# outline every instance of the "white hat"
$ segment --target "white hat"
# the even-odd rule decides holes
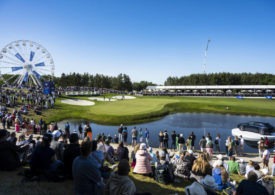
[[[207,175],[203,178],[205,179],[200,180],[200,183],[204,186],[209,189],[216,189],[217,187],[217,183],[216,185],[215,180],[213,176]]]
[[[201,185],[197,182],[193,182],[192,185],[190,185],[186,187],[185,188],[185,193],[189,195],[207,195],[207,194],[202,185]]]
[[[193,151],[191,150],[186,151],[190,154],[193,154]]]
[[[149,147],[148,150],[150,152],[152,152],[152,147]]]
[[[180,134],[180,137],[183,137],[183,134]]]
[[[244,159],[240,159],[240,162],[243,163],[244,161]]]
[[[52,135],[54,136],[52,137],[59,138],[61,136],[61,132],[59,130],[55,130],[56,131],[53,131]]]
[[[223,159],[223,155],[221,154],[220,154],[217,156],[218,160],[222,160]]]
[[[140,149],[141,151],[141,149],[145,150],[147,148],[145,143],[141,143],[140,146],[139,150]]]
[[[217,166],[222,166],[223,164],[222,160],[217,160],[216,163]]]

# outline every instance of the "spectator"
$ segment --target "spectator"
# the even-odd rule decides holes
[[[123,132],[122,130],[123,141],[126,146],[127,144],[128,132],[127,127],[124,127]]]
[[[114,164],[114,157],[115,153],[114,149],[110,144],[110,140],[108,139],[105,140],[105,146],[104,144],[105,148],[105,154],[104,152],[105,158],[109,163]]]
[[[135,146],[137,143],[137,137],[138,133],[136,127],[134,127],[131,132],[132,138],[132,146]]]
[[[207,142],[204,135],[203,137],[202,135],[202,139],[199,141],[199,145],[201,152],[206,152],[206,142]]]
[[[206,191],[205,190],[202,185],[197,182],[193,182],[191,185],[185,187],[185,194],[188,195],[207,195]]]
[[[74,181],[74,188],[75,194],[89,194],[98,195],[102,194],[104,185],[102,181],[100,172],[96,165],[89,157],[91,153],[92,149],[92,143],[88,140],[84,140],[81,145],[80,150],[81,155],[75,158],[73,162],[72,168],[72,172]]]
[[[244,160],[242,159],[240,159],[239,167],[240,169],[240,175],[245,175],[246,171],[246,164]]]
[[[163,146],[164,136],[162,131],[160,131],[159,136],[159,141],[160,145],[159,143],[159,148],[162,148]]]
[[[139,136],[139,139],[141,140],[139,140],[141,144],[143,141],[143,133],[142,128],[139,128],[139,134],[138,132]]]
[[[57,175],[57,172],[59,168],[63,163],[62,162],[57,160],[56,157],[55,152],[51,147],[50,149],[50,144],[52,139],[52,135],[47,133],[43,135],[42,142],[38,147],[35,148],[35,149],[32,156],[30,164],[30,167],[33,173],[36,174],[40,175],[40,174],[44,175],[50,179],[55,179]]]
[[[273,160],[272,172],[272,176],[275,176],[274,173],[275,175],[275,157],[274,155]]]
[[[192,146],[191,150],[195,150],[195,143],[196,137],[193,131],[190,136],[191,136],[191,148]]]
[[[237,163],[235,158],[233,155],[231,158],[230,156],[230,161],[227,162],[229,170],[229,173],[232,174],[240,174],[240,169],[238,161]]]
[[[206,155],[203,153],[202,152],[194,162],[193,166],[192,167],[191,177],[199,181],[205,177],[207,175],[212,175],[212,167],[208,161]]]
[[[263,153],[262,164],[263,162],[263,168],[267,167],[268,168],[269,161],[270,155],[270,153],[266,145],[264,148],[265,149]]]
[[[206,145],[206,151],[209,155],[211,159],[212,158],[213,150],[214,145],[211,139],[208,139]]]
[[[91,141],[91,146],[90,161],[91,159],[99,170],[103,165],[104,163],[104,155],[103,150],[96,150],[100,147],[98,147],[98,142],[96,140],[92,140],[94,141]],[[84,141],[88,141],[88,139],[84,139]]]
[[[174,181],[173,166],[166,161],[166,156],[165,151],[161,151],[160,154],[160,161],[156,163],[155,168],[155,180],[160,183],[165,184],[172,183]]]
[[[274,195],[274,181],[272,177],[268,175],[267,174],[268,170],[266,169],[265,168],[266,172],[260,180],[259,177],[257,183],[259,183],[263,186],[265,187],[269,194],[270,195]]]
[[[121,161],[123,159],[127,159],[129,162],[129,152],[127,147],[124,147],[123,142],[120,142],[119,146],[116,153],[117,159],[119,161]]]
[[[216,138],[214,142],[215,146],[217,152],[220,153],[220,140],[221,138],[219,133],[218,133]]]
[[[189,178],[190,176],[190,174],[192,166],[191,167],[190,169],[190,165],[189,167],[188,162],[184,160],[184,156],[185,157],[183,152],[180,152],[179,155],[176,155],[175,159],[173,163],[173,164],[175,168],[174,175],[178,177],[185,178]]]
[[[135,173],[146,175],[148,175],[152,173],[152,168],[151,170],[150,161],[153,159],[147,151],[146,149],[146,145],[147,144],[143,143],[139,145],[141,146],[140,147],[136,154],[136,163],[135,167],[133,171]]]
[[[217,185],[217,189],[220,190],[227,189],[225,188],[229,187],[229,181],[228,183],[229,176],[226,170],[223,166],[223,162],[220,160],[217,164],[217,165],[214,169],[212,174],[215,180],[215,182]]]
[[[234,155],[233,154],[233,142],[231,136],[229,136],[228,139],[228,151],[227,155],[230,156]]]
[[[261,136],[261,138],[258,142],[258,146],[259,156],[261,159],[264,151],[264,140]]]
[[[240,145],[241,155],[244,155],[244,140],[241,134],[240,137]]]
[[[169,138],[167,131],[168,130],[165,130],[163,135],[164,135],[163,139],[164,147],[167,148],[168,148],[168,144]]]
[[[172,142],[171,147],[172,149],[176,150],[176,132],[174,131],[172,131],[171,138]]]
[[[52,134],[53,138],[53,139],[50,144],[50,148],[54,150],[55,152],[55,154],[57,154],[59,149],[59,146],[60,142],[58,141],[60,136],[61,136],[61,132],[59,130],[55,130],[55,132],[54,130]],[[59,159],[60,161],[60,158],[56,158]]]
[[[191,150],[192,146],[192,138],[190,135],[186,141],[186,144],[187,150]]]
[[[235,149],[235,152],[236,156],[239,156],[239,148],[240,142],[238,136],[235,136],[233,144]]]
[[[146,127],[145,129],[145,138],[147,147],[149,147],[149,140],[150,134],[148,129]]]
[[[14,132],[12,132],[8,138],[9,139],[6,139],[14,145],[16,145],[17,139],[16,137],[16,133]]]
[[[234,193],[234,195],[269,195],[269,194],[265,187],[264,188],[261,184],[257,183],[257,176],[254,171],[250,171],[247,176],[248,179],[246,180],[242,180],[241,182]]]
[[[118,129],[118,134],[119,142],[123,142],[122,135],[123,128],[123,124],[122,123]]]
[[[0,154],[1,158],[0,163],[0,170],[3,171],[12,171],[19,167],[21,165],[20,162],[19,157],[17,153],[19,152],[19,153],[23,152],[27,150],[29,146],[27,145],[25,145],[21,147],[17,146],[9,141],[7,141],[8,135],[8,131],[4,130],[0,130]]]
[[[217,183],[216,185],[215,180],[211,175],[207,175],[201,180],[200,181],[200,182],[204,188],[205,192],[206,190],[207,195],[216,195],[218,194],[214,191],[217,189]]]
[[[72,178],[72,165],[75,158],[80,155],[80,148],[78,135],[76,133],[72,133],[69,138],[70,143],[66,149],[65,148],[64,154],[64,158],[63,156],[64,162],[64,170],[65,176],[69,176],[67,177]]]
[[[262,178],[263,174],[260,170],[260,165],[258,163],[254,163],[253,165],[255,170],[254,171],[256,174],[258,178],[258,179]],[[265,169],[264,168],[264,170],[265,170]]]
[[[149,147],[149,150],[148,148],[149,153],[152,158],[152,160],[150,162],[151,166],[155,165],[155,164],[158,160],[156,156],[157,155],[153,153],[152,148],[153,147]]]
[[[120,161],[118,167],[118,171],[112,174],[109,179],[106,185],[104,193],[106,195],[134,195],[136,191],[136,189],[135,185],[131,179],[128,176],[130,170],[129,163],[126,159],[124,159]]]
[[[253,165],[253,162],[250,160],[247,165],[246,168],[246,170],[245,177],[248,178],[248,175],[250,171],[254,171],[255,169]]]
[[[183,152],[184,150],[184,145],[185,141],[183,135],[184,134],[180,134],[178,141],[179,147],[179,152]]]

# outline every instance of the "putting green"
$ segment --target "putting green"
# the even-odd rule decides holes
[[[275,100],[255,99],[245,99],[241,100],[234,98],[219,98],[197,97],[156,97],[148,96],[146,97],[137,97],[136,99],[126,100],[120,100],[113,102],[95,102],[95,106],[78,106],[62,104],[60,100],[68,98],[66,97],[57,99],[56,108],[45,111],[43,114],[47,122],[54,121],[58,121],[66,119],[82,119],[92,121],[103,124],[109,124],[116,125],[121,123],[128,124],[134,124],[151,121],[172,113],[179,112],[207,112],[212,113],[235,114],[248,115],[275,116]],[[88,97],[75,97],[76,99],[89,100]],[[36,118],[39,116],[32,115],[32,117]]]

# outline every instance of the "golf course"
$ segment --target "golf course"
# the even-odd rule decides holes
[[[74,97],[62,96],[56,99],[55,108],[43,111],[42,117],[46,119],[47,122],[55,121],[59,121],[67,119],[81,119],[95,122],[99,124],[118,125],[121,123],[129,125],[130,124],[136,124],[156,120],[169,114],[180,112],[193,112],[216,113],[226,114],[243,115],[271,116],[275,116],[275,102],[271,100],[251,98],[246,98],[241,100],[231,97],[227,98],[211,97],[176,97],[154,96],[138,96],[134,99],[113,101],[92,101],[96,104],[88,106],[70,105],[62,103],[62,101],[67,99],[91,101],[89,97]],[[41,116],[36,116],[32,113],[30,113],[30,117],[38,118]],[[112,97],[112,94],[106,94],[105,98]]]

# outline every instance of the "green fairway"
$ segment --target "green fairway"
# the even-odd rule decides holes
[[[121,123],[128,124],[135,124],[155,120],[168,114],[179,112],[207,112],[212,113],[235,114],[269,116],[275,116],[275,104],[274,100],[256,99],[245,99],[241,100],[234,98],[222,98],[200,97],[157,97],[147,96],[145,97],[138,97],[132,100],[120,100],[113,102],[98,102],[93,106],[75,106],[61,103],[61,99],[68,98],[70,97],[65,97],[57,99],[55,109],[51,109],[43,112],[43,116],[48,122],[53,121],[58,121],[66,119],[82,119],[92,121],[103,124],[108,124],[117,125]],[[88,97],[73,97],[75,98],[88,100]],[[35,118],[39,116],[31,116]]]

